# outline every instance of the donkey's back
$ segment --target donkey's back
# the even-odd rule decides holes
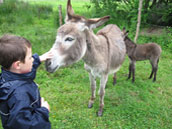
[[[134,55],[136,61],[150,59],[148,60],[152,59],[159,58],[162,50],[161,49],[161,48],[158,44],[154,43],[148,43],[144,44],[137,44],[135,51],[133,54],[133,57]]]
[[[109,69],[112,73],[113,70],[113,72],[117,70],[119,66],[123,63],[125,57],[126,49],[125,43],[122,36],[123,33],[122,32],[118,26],[114,24],[110,24],[106,26],[100,30],[99,30],[97,34],[98,36],[101,35],[105,36],[107,41],[106,41],[109,46],[109,55],[106,56],[109,56],[109,60],[110,64]],[[103,57],[106,58],[108,57]]]
[[[105,27],[98,31],[97,35],[102,34],[102,33],[106,35],[110,43],[110,45],[118,47],[120,50],[125,50],[126,48],[125,49],[125,45],[122,35],[123,37],[123,34],[119,27],[117,25],[113,24],[108,24],[110,25],[106,25]]]

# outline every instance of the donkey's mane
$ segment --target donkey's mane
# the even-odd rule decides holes
[[[124,40],[124,41],[128,40],[127,44],[130,46],[131,45],[135,47],[138,45],[132,41],[127,35]]]

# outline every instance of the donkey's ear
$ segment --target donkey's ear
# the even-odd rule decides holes
[[[129,31],[126,31],[124,34],[124,38],[128,36]]]
[[[67,11],[66,15],[65,22],[70,21],[68,20],[72,19],[72,17],[74,14],[74,12],[72,8],[71,1],[72,0],[68,0],[67,5]]]
[[[128,30],[127,30],[125,34],[126,34],[127,37],[129,32]]]
[[[96,28],[100,26],[110,19],[110,16],[105,16],[101,18],[88,19],[86,22],[86,25],[91,29],[92,29]]]
[[[122,32],[125,33],[126,33],[126,28],[124,26]]]

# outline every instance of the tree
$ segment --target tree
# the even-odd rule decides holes
[[[138,15],[138,21],[136,30],[136,34],[134,40],[135,44],[137,41],[137,40],[139,32],[141,20],[141,16],[142,4],[143,0],[140,0],[139,2]]]
[[[137,17],[138,3],[140,2],[137,0],[92,0],[90,1],[94,4],[96,11],[97,9],[95,16],[96,18],[96,15],[111,15],[111,16],[115,21],[117,18],[117,21],[120,20],[128,22],[126,23],[130,25],[131,25],[136,21]],[[168,26],[172,26],[172,0],[143,0],[142,20],[142,24],[144,25],[155,24],[153,25]],[[122,22],[118,23],[121,24],[121,23]]]

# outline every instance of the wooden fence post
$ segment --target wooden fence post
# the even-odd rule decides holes
[[[138,15],[138,19],[137,23],[136,34],[134,40],[134,41],[136,44],[137,40],[139,32],[141,20],[141,16],[142,4],[143,0],[140,0],[139,2]]]
[[[62,16],[62,5],[59,5],[58,9],[59,7],[59,22],[60,26],[63,24],[62,19],[63,19]]]

